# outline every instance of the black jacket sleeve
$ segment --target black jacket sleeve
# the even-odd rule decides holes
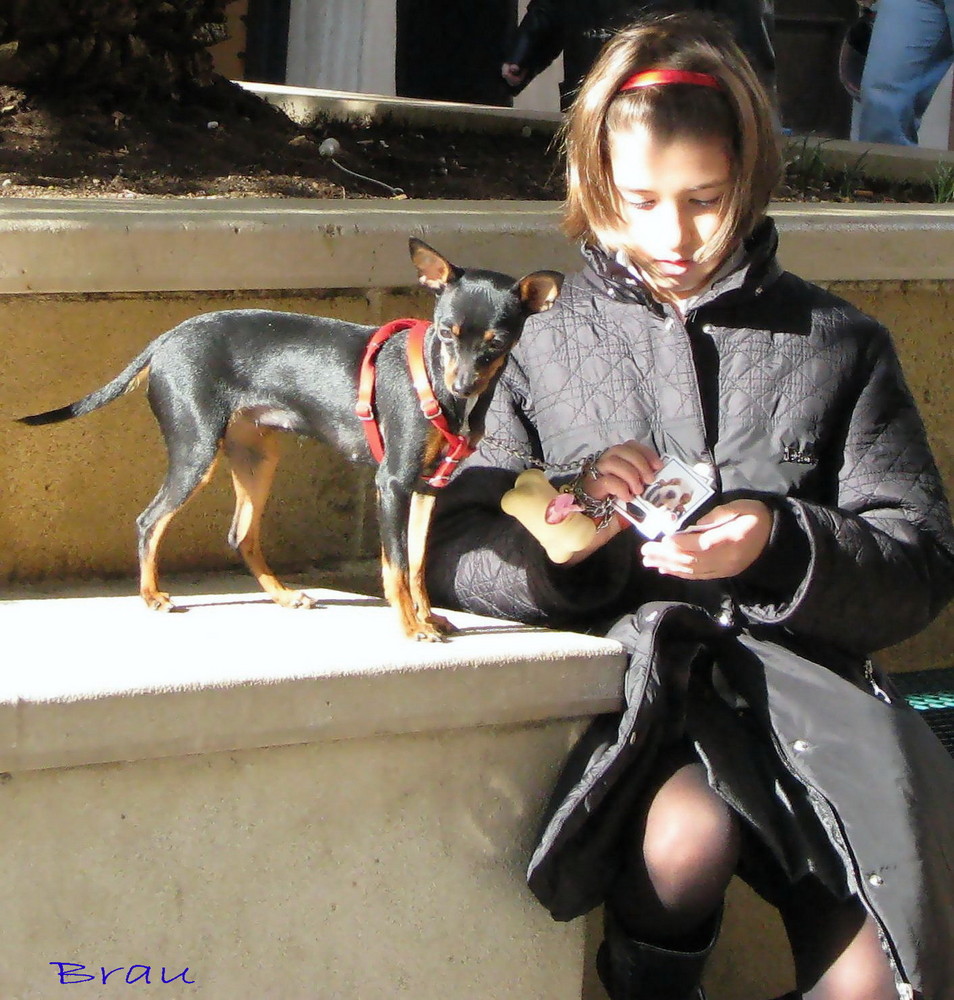
[[[886,330],[873,326],[857,392],[846,421],[835,503],[827,505],[796,498],[774,498],[776,521],[772,539],[759,561],[737,581],[743,613],[753,622],[782,625],[803,637],[819,639],[852,651],[869,653],[907,639],[926,626],[954,594],[954,537],[948,504],[923,426]],[[775,565],[790,582],[785,596],[774,594],[768,582]]]
[[[513,93],[519,93],[530,81],[544,70],[558,57],[564,46],[565,31],[564,14],[564,0],[531,0],[503,60],[517,65],[527,71],[527,76],[519,87],[511,88]]]
[[[427,585],[435,604],[536,624],[593,627],[596,621],[613,616],[635,570],[636,547],[620,535],[579,565],[567,567],[551,563],[541,546],[518,521],[501,511],[500,498],[512,486],[519,471],[533,464],[541,452],[526,414],[526,381],[512,356],[488,410],[485,439],[477,452],[438,497],[428,542]]]

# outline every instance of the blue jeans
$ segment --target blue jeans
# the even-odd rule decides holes
[[[861,83],[861,98],[858,119],[858,138],[863,141],[916,146],[921,117],[954,58],[951,26],[954,22],[954,0],[877,0],[877,14]]]

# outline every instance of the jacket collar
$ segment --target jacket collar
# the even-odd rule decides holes
[[[718,300],[720,305],[759,294],[779,277],[782,271],[776,256],[778,237],[774,221],[766,216],[744,242],[745,258],[740,266],[717,280],[692,303],[692,310],[712,304]],[[642,303],[661,315],[664,311],[664,305],[655,299],[647,285],[601,247],[591,244],[583,244],[581,251],[589,266],[595,284],[604,286],[610,297]]]

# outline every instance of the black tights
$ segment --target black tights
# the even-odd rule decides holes
[[[635,829],[636,845],[610,904],[629,935],[639,940],[665,948],[690,951],[705,946],[739,856],[741,840],[737,816],[709,786],[702,765],[679,753],[668,760],[647,799]],[[818,883],[800,885],[780,911],[793,952],[798,988],[805,1000],[898,1000],[894,978],[873,921],[857,900],[837,901]]]

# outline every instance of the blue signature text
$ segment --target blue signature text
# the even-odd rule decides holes
[[[60,985],[70,985],[87,982],[96,982],[102,984],[109,982],[123,982],[130,985],[142,982],[147,984],[158,983],[169,984],[179,980],[189,985],[197,981],[187,979],[188,967],[171,977],[167,977],[167,968],[163,966],[157,973],[151,965],[136,964],[128,967],[119,967],[109,970],[105,967],[99,967],[99,974],[86,971],[87,967],[82,964],[62,962],[50,962],[57,970]]]

